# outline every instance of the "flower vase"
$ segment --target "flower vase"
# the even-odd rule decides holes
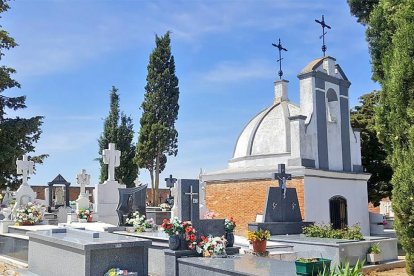
[[[29,226],[34,225],[34,223],[29,221],[24,221],[20,224],[23,226]]]
[[[180,250],[186,250],[190,249],[188,247],[188,242],[187,242],[185,234],[181,235],[180,236]]]
[[[253,247],[253,251],[257,253],[265,253],[266,251],[267,240],[257,240],[252,242]]]
[[[174,251],[179,249],[180,247],[180,236],[178,235],[171,235],[173,236],[169,236],[169,248],[170,250],[174,250]]]
[[[234,243],[234,232],[226,232],[225,239],[226,237],[227,243],[226,247],[233,247]]]
[[[78,222],[79,220],[79,223],[86,223],[87,221],[87,219],[79,218]]]
[[[87,222],[92,222],[92,218],[93,220],[92,216],[90,216],[87,218]]]

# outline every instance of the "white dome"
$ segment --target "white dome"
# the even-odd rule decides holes
[[[234,151],[233,158],[230,163],[244,162],[247,159],[255,159],[257,162],[257,157],[268,158],[277,155],[290,154],[290,122],[289,117],[299,115],[301,111],[299,107],[287,101],[283,101],[275,104],[259,113],[251,120],[243,130],[238,139]]]

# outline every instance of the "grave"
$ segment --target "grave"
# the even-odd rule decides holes
[[[63,177],[63,176],[59,174],[50,182],[48,182],[48,197],[49,211],[51,211],[51,208],[57,209],[61,206],[69,206],[69,190],[70,182],[66,181]],[[60,186],[55,188],[55,200],[53,203],[53,186],[55,185]],[[61,187],[62,185],[65,187],[65,191],[63,191],[63,187]]]
[[[76,176],[77,182],[80,186],[80,193],[76,201],[76,210],[78,213],[79,209],[89,209],[90,207],[89,195],[86,191],[85,186],[90,184],[90,175],[86,173],[86,169],[82,169],[80,173]]]
[[[78,276],[103,275],[111,268],[118,267],[132,272],[136,272],[140,275],[148,275],[148,248],[151,244],[151,241],[143,239],[99,232],[66,228],[44,231],[32,232],[28,233],[29,239],[29,268],[30,272],[40,275],[58,275],[67,276],[76,275]]]
[[[256,231],[260,229],[269,230],[272,235],[297,234],[302,233],[302,227],[312,224],[307,222],[302,222],[302,219],[297,194],[295,188],[286,188],[286,180],[291,180],[291,175],[285,173],[285,164],[279,164],[279,172],[274,174],[274,179],[278,179],[280,187],[269,187],[267,195],[264,213],[264,222],[249,223],[249,231]]]
[[[110,224],[117,225],[119,221],[119,218],[116,210],[118,206],[119,202],[119,188],[126,188],[126,186],[118,183],[115,179],[115,168],[120,165],[120,160],[121,152],[115,149],[115,143],[109,143],[109,148],[104,150],[103,151],[103,159],[104,163],[108,165],[108,179],[102,184],[97,185],[94,191],[94,199],[95,204],[94,217],[99,216],[99,220],[106,223]]]
[[[118,225],[126,225],[126,220],[131,213],[138,211],[142,215],[146,215],[146,193],[147,185],[141,185],[141,186],[130,188],[118,188],[119,194],[119,203],[117,209],[116,209],[119,219]]]
[[[36,199],[36,194],[33,190],[28,184],[27,180],[29,175],[33,174],[34,166],[34,162],[28,160],[27,155],[23,155],[23,156],[22,160],[18,160],[16,161],[17,169],[17,174],[22,175],[22,183],[16,192],[15,195],[16,202],[13,208],[13,213],[21,206],[33,201]]]
[[[191,221],[193,225],[196,228],[198,236],[203,235],[205,236],[210,235],[217,236],[221,236],[225,235],[224,223],[224,219],[200,219],[199,193],[199,189],[200,183],[198,179],[179,179],[177,183],[178,191],[180,199],[178,207],[179,209],[179,216],[178,218],[182,221]]]

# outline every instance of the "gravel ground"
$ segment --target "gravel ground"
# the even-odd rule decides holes
[[[0,275],[12,276],[16,276],[20,275],[19,273],[15,271],[16,267],[6,263],[2,262],[0,262]]]

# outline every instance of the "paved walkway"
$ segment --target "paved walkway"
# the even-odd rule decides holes
[[[0,262],[0,275],[15,276],[21,276],[21,274],[16,271],[17,269],[16,267],[6,263],[2,262]]]

